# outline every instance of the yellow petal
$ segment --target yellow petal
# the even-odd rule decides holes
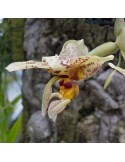
[[[86,79],[96,74],[96,73],[101,67],[104,63],[110,60],[113,60],[114,56],[112,55],[105,57],[91,56],[87,56],[79,57],[71,62],[71,64],[69,68],[69,78],[76,80]]]
[[[47,65],[44,65],[42,62],[30,60],[30,61],[19,62],[15,62],[8,65],[5,69],[11,72],[13,71],[25,69],[38,68],[48,69],[51,68]]]
[[[123,69],[119,67],[117,67],[111,63],[107,64],[112,68],[118,71],[124,75],[125,75],[125,69]]]
[[[48,114],[49,118],[53,120],[54,121],[56,121],[57,115],[63,111],[67,105],[68,104],[72,101],[69,99],[65,99],[67,100],[61,99],[63,100],[58,100],[51,102],[49,107],[48,110]]]
[[[75,82],[72,80],[68,78],[63,78],[65,79],[61,79],[59,83],[60,83],[60,94],[64,97],[62,98],[69,99],[73,99],[73,98],[78,96],[79,92],[79,85]]]
[[[42,111],[42,115],[45,116],[46,113],[48,108],[49,102],[51,98],[52,92],[52,85],[60,78],[56,76],[54,77],[49,81],[45,87],[43,94],[42,101],[42,109],[41,107]]]

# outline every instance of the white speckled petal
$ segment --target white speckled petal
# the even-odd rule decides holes
[[[70,40],[65,42],[65,44],[64,44],[59,56],[60,59],[63,60],[72,60],[77,57],[80,56],[86,55],[88,53],[88,49],[86,45],[84,44],[84,40],[82,39],[80,40]]]
[[[65,109],[66,105],[70,103],[72,101],[69,99],[63,99],[61,100],[57,100],[50,103],[50,105],[48,109],[48,114],[49,118],[53,120],[54,121],[56,121],[57,115],[63,111]]]
[[[47,65],[43,65],[43,63],[38,61],[34,61],[30,60],[30,61],[19,62],[15,62],[8,65],[5,69],[11,72],[13,71],[25,69],[38,68],[49,69],[49,66]]]
[[[59,56],[57,54],[54,56],[43,57],[42,60],[43,63],[46,64],[53,69],[57,64],[59,60]]]

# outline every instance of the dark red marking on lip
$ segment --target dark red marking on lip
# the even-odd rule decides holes
[[[77,80],[79,80],[79,78],[77,74],[75,73],[74,75],[70,77],[70,79]]]
[[[69,76],[67,75],[59,75],[60,77],[65,78],[69,78]]]
[[[64,84],[63,85],[64,81],[65,80],[63,80],[59,82],[60,86],[63,86]]]
[[[68,89],[72,88],[72,83],[70,82],[66,82],[65,84],[64,82],[64,87]]]

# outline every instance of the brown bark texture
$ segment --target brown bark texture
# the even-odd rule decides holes
[[[95,76],[87,80],[79,82],[80,88],[80,93],[78,97],[73,100],[69,106],[61,113],[58,116],[56,123],[53,122],[46,117],[42,117],[41,112],[41,101],[44,88],[46,84],[52,76],[45,71],[46,70],[36,69],[24,70],[23,75],[23,88],[22,86],[24,108],[23,115],[23,137],[22,142],[54,142],[77,143],[98,143],[121,142],[125,142],[125,77],[120,74],[116,72],[116,73],[106,91],[104,91],[103,87],[107,76],[113,71],[108,67],[106,63]],[[77,40],[84,39],[85,44],[89,47],[89,51],[90,50],[105,42],[111,41],[115,40],[112,26],[102,26],[91,24],[86,23],[84,19],[33,19],[29,18],[31,19],[26,19],[25,25],[24,44],[24,48],[26,56],[25,60],[36,60],[40,61],[43,56],[51,56],[60,53],[61,48],[65,41],[73,39]],[[58,86],[55,85],[54,88],[58,90]]]

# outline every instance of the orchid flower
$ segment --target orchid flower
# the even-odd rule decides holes
[[[77,40],[71,40],[66,42],[65,43],[59,55],[52,56],[48,57],[43,57],[41,62],[37,61],[33,61],[17,62],[12,63],[6,67],[7,70],[11,72],[12,71],[23,69],[27,69],[36,68],[46,69],[50,74],[54,75],[54,76],[47,84],[43,93],[42,104],[42,115],[45,116],[47,112],[49,117],[49,118],[53,120],[54,122],[56,119],[58,114],[62,112],[65,108],[71,101],[74,98],[78,96],[79,92],[79,86],[77,82],[77,81],[82,80],[84,80],[96,74],[97,72],[106,61],[113,60],[114,56],[110,55],[111,56],[103,57],[93,56],[87,55],[88,53],[88,49],[85,45],[83,40],[75,41]],[[52,85],[57,81],[59,81],[60,89],[60,93],[56,92],[52,94]],[[59,98],[51,102],[51,99],[54,98]]]

